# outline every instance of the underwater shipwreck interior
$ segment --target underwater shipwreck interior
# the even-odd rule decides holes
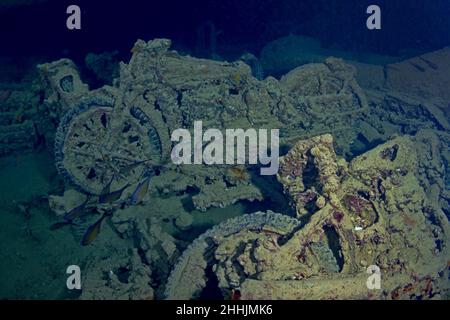
[[[91,300],[317,300],[341,299],[408,300],[450,300],[450,1],[446,0],[288,0],[120,1],[0,0],[0,299]],[[275,174],[260,174],[267,163],[241,163],[232,156],[233,163],[179,163],[174,160],[174,133],[181,129],[194,134],[194,123],[201,120],[204,132],[210,128],[224,134],[230,129],[278,130],[279,142],[275,159],[278,166]],[[222,143],[200,137],[200,149]]]

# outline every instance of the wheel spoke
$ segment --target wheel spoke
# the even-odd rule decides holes
[[[61,148],[63,156],[62,163],[69,174],[68,176],[79,186],[88,192],[98,194],[103,190],[105,183],[113,178],[117,181],[131,183],[137,181],[143,169],[139,162],[146,161],[141,165],[148,166],[153,162],[152,157],[156,161],[160,152],[155,153],[155,149],[147,134],[148,130],[156,130],[148,125],[151,121],[143,122],[129,114],[130,110],[126,108],[100,107],[95,106],[73,116],[65,133],[66,139],[62,143]],[[123,132],[124,125],[131,126],[127,132]]]

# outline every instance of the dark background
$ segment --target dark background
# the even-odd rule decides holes
[[[222,33],[218,39],[218,53],[221,47],[238,46],[258,54],[263,45],[272,40],[290,33],[309,35],[319,38],[325,46],[356,51],[367,51],[395,55],[404,50],[430,51],[450,44],[450,0],[227,0],[187,0],[183,1],[167,0],[128,0],[124,1],[88,0],[48,0],[38,4],[5,8],[0,8],[0,56],[24,56],[45,55],[48,59],[61,57],[63,52],[71,58],[83,57],[89,52],[101,52],[110,50],[129,51],[136,39],[149,40],[156,37],[172,38],[176,46],[188,48],[195,47],[197,26],[210,19]],[[78,4],[82,10],[82,31],[68,31],[66,27],[66,7],[71,4]],[[368,31],[364,25],[367,17],[366,9],[369,4],[378,4],[382,10],[382,30]]]

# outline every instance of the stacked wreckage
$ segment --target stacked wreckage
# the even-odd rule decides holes
[[[378,71],[362,65],[356,67],[340,59],[328,58],[322,63],[307,64],[291,71],[278,80],[270,76],[261,81],[255,78],[250,67],[242,61],[229,63],[183,56],[171,50],[169,40],[158,39],[148,42],[138,41],[133,48],[131,62],[120,64],[120,75],[111,85],[90,91],[80,78],[75,65],[66,59],[38,66],[46,91],[45,104],[59,124],[55,137],[55,159],[58,172],[70,181],[63,196],[50,196],[50,206],[59,215],[85,202],[97,212],[113,211],[111,223],[114,236],[104,240],[86,268],[82,299],[116,298],[131,299],[195,299],[214,289],[222,298],[263,299],[397,299],[449,297],[449,182],[450,138],[448,116],[442,101],[430,101],[422,93],[432,93],[433,85],[403,85],[400,74],[411,72],[409,79],[441,72],[439,61],[450,61],[448,49],[433,54],[442,56],[432,63],[433,53],[420,73],[409,61],[384,68],[379,82],[375,81]],[[191,128],[195,120],[202,120],[204,127],[224,128],[280,128],[282,148],[289,152],[281,156],[277,182],[263,186],[253,167],[239,166],[174,165],[170,160],[170,133],[177,128]],[[161,227],[163,220],[173,220],[178,230],[189,230],[193,218],[179,199],[189,197],[193,208],[204,211],[212,207],[226,207],[242,200],[260,201],[273,195],[278,184],[282,200],[292,208],[292,215],[267,211],[241,215],[212,227],[189,244],[177,239]],[[381,290],[369,290],[366,285],[367,269],[372,264],[381,270]],[[149,192],[137,202],[126,201],[150,171],[152,177]],[[124,190],[112,201],[100,201],[106,187],[110,190]],[[360,77],[364,72],[372,77],[362,88],[356,80],[357,69]]]

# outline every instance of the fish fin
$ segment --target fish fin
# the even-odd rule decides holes
[[[57,222],[49,226],[49,230],[54,231],[59,229],[65,226],[67,224],[65,224],[61,222]]]
[[[87,229],[92,225],[98,220],[98,215],[93,214],[89,214],[84,216],[77,220],[77,223],[73,223],[71,226],[71,231],[73,235],[76,242],[81,243],[82,240]]]
[[[83,235],[81,242],[81,246],[86,246],[92,243],[98,236],[100,232],[102,223],[105,218],[110,214],[106,212],[97,220],[97,221],[88,227]]]

